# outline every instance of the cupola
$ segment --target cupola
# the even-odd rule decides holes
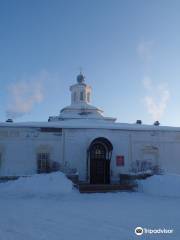
[[[73,85],[70,87],[71,95],[71,103],[72,105],[77,104],[86,103],[90,103],[91,99],[91,87],[86,84],[85,83],[85,76],[80,72],[76,79],[77,79],[77,83]]]

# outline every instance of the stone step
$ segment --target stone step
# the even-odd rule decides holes
[[[135,185],[129,184],[93,184],[83,183],[79,183],[81,184],[77,184],[77,187],[81,193],[88,193],[109,192],[126,191],[134,191],[135,187]]]

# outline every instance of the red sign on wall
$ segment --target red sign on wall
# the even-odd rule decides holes
[[[124,156],[120,155],[118,156],[116,156],[116,166],[124,166]]]

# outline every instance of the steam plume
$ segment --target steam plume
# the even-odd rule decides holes
[[[28,80],[24,80],[18,81],[12,84],[8,87],[9,96],[9,100],[7,108],[6,115],[7,118],[11,118],[13,119],[21,117],[26,114],[32,111],[33,107],[37,104],[38,104],[43,101],[44,96],[43,92],[42,79],[43,79],[42,74],[38,79],[36,78]]]
[[[143,82],[144,88],[146,89],[147,93],[147,94],[144,98],[145,105],[149,114],[150,114],[153,120],[160,120],[164,114],[165,111],[167,107],[170,97],[170,93],[167,87],[168,86],[162,85],[164,84],[156,85],[158,86],[152,84],[152,82],[150,78],[145,78]]]

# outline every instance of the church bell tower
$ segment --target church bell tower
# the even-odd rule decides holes
[[[70,87],[71,95],[71,105],[79,105],[83,103],[85,103],[89,104],[91,100],[91,87],[86,84],[85,83],[85,77],[80,71],[80,73],[77,77],[77,83],[75,84]]]
[[[90,104],[91,102],[91,94],[92,90],[90,86],[85,83],[85,76],[80,72],[76,79],[76,83],[71,86],[70,85],[71,99],[71,104],[61,109],[59,116],[50,116],[48,121],[59,121],[84,119],[89,120],[108,122],[113,122],[117,119],[113,118],[105,117],[103,115],[103,111],[100,109]]]

